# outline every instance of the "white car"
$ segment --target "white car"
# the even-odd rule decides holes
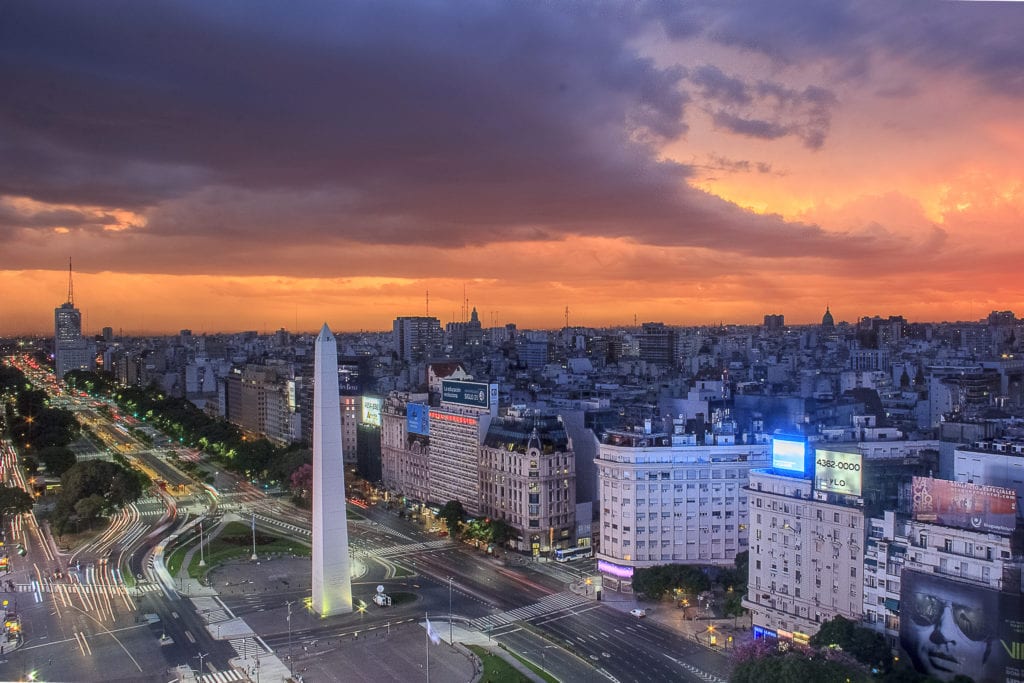
[[[631,615],[638,618],[642,618],[646,616],[646,610],[639,608],[635,608],[630,611]]]

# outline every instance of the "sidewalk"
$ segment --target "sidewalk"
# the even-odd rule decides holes
[[[545,683],[544,679],[530,669],[506,650],[480,631],[463,628],[461,625],[454,625],[449,629],[444,621],[431,623],[431,627],[436,631],[442,642],[452,644],[448,637],[450,630],[452,631],[452,640],[456,649],[464,649],[460,646],[474,645],[483,648],[490,654],[500,657],[520,674],[533,683]],[[476,660],[476,656],[466,649],[464,654]],[[475,679],[479,681],[483,674],[481,669]],[[422,621],[419,625],[426,630],[426,622]],[[445,628],[437,628],[441,624]]]
[[[695,616],[696,608],[686,610],[674,606],[669,602],[651,603],[639,600],[635,595],[603,590],[601,603],[625,613],[635,608],[646,609],[646,618],[658,623],[709,649],[726,653],[753,640],[749,614],[736,618],[707,618]],[[594,587],[578,583],[571,584],[570,588],[574,593],[594,597]],[[715,646],[710,644],[712,634],[716,640]]]

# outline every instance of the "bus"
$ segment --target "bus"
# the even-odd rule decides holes
[[[579,558],[589,558],[593,557],[593,548],[589,546],[577,547],[561,549],[556,549],[555,554],[555,560],[558,562],[565,562],[572,561]]]

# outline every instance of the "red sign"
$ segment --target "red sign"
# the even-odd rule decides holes
[[[1013,489],[914,476],[912,482],[913,504],[913,515],[915,520],[936,523],[941,525],[1001,534],[1011,534],[1016,526],[1016,493]]]

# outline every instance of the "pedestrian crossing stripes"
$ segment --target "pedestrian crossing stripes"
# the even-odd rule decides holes
[[[694,666],[686,662],[674,660],[683,667],[702,680],[708,683],[727,683],[726,680],[712,674],[705,672]]]
[[[367,549],[359,551],[356,555],[371,555],[377,557],[390,557],[398,555],[404,555],[418,552],[450,548],[452,544],[447,540],[435,540],[426,542],[395,545],[376,549]]]
[[[229,641],[232,647],[241,659],[252,659],[259,655],[266,654],[266,652],[257,642],[254,638],[249,637],[245,638],[236,638]]]
[[[197,678],[197,683],[230,683],[234,681],[240,681],[247,680],[247,677],[243,671],[235,669],[232,670],[202,675]]]
[[[470,621],[470,626],[478,630],[484,630],[509,624],[518,621],[524,620],[586,605],[592,604],[591,599],[569,592],[561,592],[546,596],[536,603],[497,614],[484,616]]]
[[[15,592],[25,592],[29,593],[36,592],[46,593],[59,591],[76,594],[91,594],[120,595],[129,590],[134,594],[141,593],[156,592],[160,588],[154,584],[141,584],[130,588],[124,585],[118,584],[55,584],[47,583],[38,585],[28,584],[15,584]]]

